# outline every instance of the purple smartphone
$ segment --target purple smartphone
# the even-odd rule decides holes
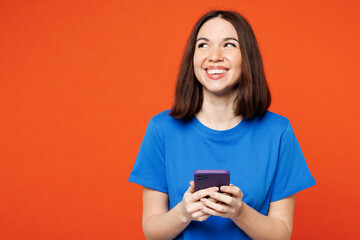
[[[230,183],[230,172],[227,170],[196,170],[194,173],[195,192],[201,189],[203,189],[215,186],[219,187],[219,188],[224,185],[229,185]]]

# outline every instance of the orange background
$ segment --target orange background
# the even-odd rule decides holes
[[[187,38],[195,21],[207,11],[218,8],[236,10],[248,18],[253,27],[258,39],[273,100],[270,110],[290,118],[317,185],[297,195],[293,239],[355,239],[360,237],[359,227],[360,201],[359,191],[360,129],[359,97],[360,83],[360,2],[348,0],[280,1],[174,1],[128,1],[94,0],[80,1],[0,0],[0,239],[12,240],[17,239],[144,239],[141,228],[141,187],[127,181],[150,117],[171,107],[176,74]]]

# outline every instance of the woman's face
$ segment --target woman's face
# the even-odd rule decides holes
[[[194,63],[194,70],[197,80],[202,84],[203,88],[204,94],[210,93],[223,96],[230,94],[234,91],[234,87],[240,78],[242,71],[242,59],[239,42],[236,30],[231,23],[221,18],[217,17],[205,22],[198,32],[197,39],[193,61]]]

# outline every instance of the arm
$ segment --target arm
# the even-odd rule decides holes
[[[179,204],[169,211],[168,208],[168,195],[164,193],[144,187],[143,190],[143,218],[142,222],[144,234],[147,239],[172,239],[176,237],[180,233],[181,233],[190,222],[184,215],[181,210]]]
[[[295,199],[295,195],[289,197],[275,202],[271,202],[269,211],[268,216],[263,215],[258,212],[244,203],[243,204],[242,209],[237,217],[233,218],[233,221],[242,229],[253,239],[289,239],[291,238],[293,223],[293,212]]]
[[[172,239],[182,232],[189,224],[192,220],[203,221],[207,219],[210,215],[206,214],[200,210],[205,207],[200,201],[200,199],[206,196],[211,192],[219,190],[216,188],[212,188],[201,190],[195,193],[194,192],[194,185],[192,181],[189,188],[185,193],[182,201],[169,211],[168,202],[168,194],[144,187],[143,190],[143,229],[146,239],[158,240]]]
[[[293,221],[293,216],[295,199],[295,195],[286,198],[275,202],[271,202],[268,214],[268,216],[265,216],[255,210],[243,202],[242,201],[242,194],[239,188],[232,185],[221,189],[222,191],[228,193],[226,194],[214,193],[209,196],[219,202],[217,203],[208,201],[207,199],[200,199],[208,207],[202,210],[204,212],[213,215],[231,218],[235,224],[245,232],[251,239],[291,239]]]

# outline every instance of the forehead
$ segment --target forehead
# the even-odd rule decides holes
[[[230,37],[238,39],[237,33],[233,25],[229,22],[219,17],[218,17],[211,19],[203,24],[198,33],[197,38],[210,38],[208,39],[215,38],[225,38]]]

